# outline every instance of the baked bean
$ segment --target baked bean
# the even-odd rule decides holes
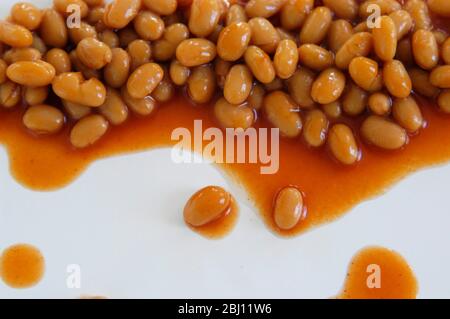
[[[216,74],[217,82],[218,86],[223,89],[223,88],[225,84],[226,77],[228,74],[232,66],[232,63],[228,61],[222,60],[221,58],[217,58],[214,63],[214,69]]]
[[[69,72],[71,71],[71,61],[69,56],[66,51],[63,50],[58,48],[55,48],[48,51],[45,56],[45,61],[52,65],[55,69],[56,76],[62,73]]]
[[[190,98],[196,103],[201,104],[209,102],[213,97],[215,92],[216,86],[216,80],[214,72],[209,65],[204,65],[193,68],[191,74],[187,81],[187,90]]]
[[[94,107],[98,107],[104,103],[106,96],[106,90],[103,84],[98,79],[94,78],[87,80],[84,79],[81,73],[62,73],[54,78],[52,85],[54,91],[56,95],[65,100],[87,106]]]
[[[440,90],[436,87],[432,85],[429,79],[430,73],[426,71],[419,68],[410,68],[408,72],[412,82],[412,86],[414,91],[426,97],[433,98],[438,95]]]
[[[446,113],[450,113],[450,90],[448,89],[446,89],[442,91],[438,97],[437,102],[440,109],[442,111]]]
[[[353,34],[353,29],[351,24],[348,21],[340,19],[342,20],[336,20],[331,23],[330,28],[328,32],[328,43],[330,50],[336,53],[342,46]]]
[[[308,112],[305,118],[303,130],[303,136],[308,145],[314,147],[318,147],[322,146],[325,142],[327,137],[329,122],[326,116],[320,109],[315,109]]]
[[[220,33],[217,44],[217,52],[220,57],[224,60],[229,61],[235,61],[241,58],[247,48],[250,41],[251,35],[251,30],[249,25],[245,22],[239,22],[237,23],[233,23],[224,28]]]
[[[30,130],[37,134],[52,134],[56,133],[61,130],[64,124],[64,115],[60,110],[55,107],[43,104],[40,105],[30,106],[25,113],[23,117],[23,124]]]
[[[89,9],[86,3],[82,0],[53,0],[54,6],[55,9],[61,14],[65,16],[67,16],[74,13],[79,13],[81,18],[83,18],[87,17]],[[76,11],[73,9],[76,8]]]
[[[189,67],[197,66],[211,62],[216,56],[216,48],[214,44],[210,41],[205,39],[197,38],[190,38],[192,39],[183,40],[178,46],[176,50],[176,56],[179,62],[183,65]]]
[[[31,46],[33,41],[33,37],[31,32],[23,26],[5,21],[0,21],[0,42],[1,42],[14,48],[23,48]]]
[[[263,106],[263,101],[265,94],[266,93],[264,88],[261,84],[257,83],[253,86],[253,88],[247,100],[248,107],[258,110]]]
[[[37,61],[41,59],[41,54],[37,49],[31,48],[12,48],[4,53],[3,57],[4,61],[10,64],[17,62],[24,61]]]
[[[408,141],[408,136],[405,130],[400,126],[382,117],[375,115],[371,115],[365,119],[361,126],[361,134],[364,139],[367,143],[371,144],[383,149],[390,150],[394,150],[402,148]]]
[[[231,104],[227,102],[224,98],[220,98],[215,104],[214,109],[214,113],[216,118],[218,122],[222,128],[239,128],[246,129],[252,126],[255,120],[255,116],[252,108],[248,107],[246,104],[236,105]]]
[[[445,31],[439,30],[434,30],[432,32],[435,38],[438,45],[438,46],[442,46],[448,37],[448,35]]]
[[[231,211],[232,197],[226,190],[218,186],[209,186],[200,190],[193,195],[192,196],[185,205],[183,213],[185,222],[189,225],[195,227],[200,227],[208,224],[227,215]]]
[[[87,38],[80,41],[76,49],[77,57],[83,64],[92,69],[98,70],[102,68],[106,65],[111,62],[112,58],[112,53],[110,48],[104,43],[93,38]]]
[[[450,87],[450,65],[446,65],[444,66],[440,66],[436,68],[431,72],[430,76],[430,80],[431,84],[437,87],[445,89],[449,89]]]
[[[403,10],[399,10],[392,12],[389,16],[392,20],[396,26],[397,38],[398,40],[402,38],[409,33],[412,29],[414,25],[413,21],[410,14],[407,11]]]
[[[277,194],[274,205],[273,212],[273,216],[275,223],[280,229],[284,230],[288,230],[294,228],[299,222],[302,217],[304,208],[303,203],[303,197],[301,192],[297,188],[293,187],[285,187]]]
[[[280,40],[290,40],[296,42],[296,36],[291,32],[285,30],[281,28],[277,27],[276,30],[279,36]]]
[[[331,9],[339,18],[350,20],[354,20],[357,17],[358,13],[359,6],[356,0],[323,0],[324,5]]]
[[[92,108],[82,105],[64,100],[62,100],[62,103],[65,111],[69,116],[70,118],[74,120],[78,120],[90,114],[91,114]]]
[[[234,104],[240,104],[246,101],[252,89],[253,77],[251,72],[247,66],[240,64],[235,64],[230,70],[226,78],[224,87],[223,92],[225,98],[229,103]]]
[[[404,98],[410,95],[412,87],[411,79],[401,61],[396,60],[384,63],[383,72],[383,77],[386,87],[390,94],[396,97],[400,98]]]
[[[379,74],[378,63],[371,59],[364,57],[355,57],[351,62],[349,66],[349,71],[350,75],[355,83],[359,86],[367,91],[372,91],[375,83]]]
[[[103,116],[96,114],[92,115],[89,115],[81,119],[75,124],[70,133],[70,141],[73,146],[77,148],[84,148],[90,146],[98,141],[106,132],[108,128],[108,122]]]
[[[139,35],[136,33],[134,29],[130,27],[126,27],[126,28],[120,30],[118,34],[119,36],[119,40],[121,48],[122,47],[126,47],[132,42],[139,39]]]
[[[362,21],[364,22],[361,22],[355,26],[354,26],[353,30],[353,34],[356,34],[362,32],[369,32],[370,30],[369,26],[368,25],[367,21]]]
[[[105,31],[99,33],[98,35],[98,39],[102,42],[106,44],[110,49],[116,48],[120,46],[120,41],[119,37],[114,31],[110,30],[103,30]]]
[[[291,40],[282,40],[279,44],[276,51],[274,58],[274,66],[278,77],[282,79],[286,79],[292,76],[296,69],[299,58],[299,52],[295,42]]]
[[[248,20],[244,7],[239,4],[234,4],[232,5],[231,5],[227,13],[226,20],[226,26],[233,24],[231,23],[247,22]]]
[[[0,84],[2,84],[7,81],[6,71],[8,66],[8,64],[2,59],[0,59]]]
[[[428,3],[428,5],[432,12],[433,12],[444,17],[450,17],[450,4],[448,1],[444,0],[429,0]]]
[[[189,77],[190,73],[190,69],[189,68],[184,66],[176,60],[173,60],[170,65],[170,70],[169,68],[170,76],[170,77],[174,84],[180,86],[184,85]]]
[[[374,11],[373,10],[369,10],[369,7],[374,7],[375,4],[380,10],[381,15],[387,15],[393,12],[401,9],[401,4],[396,1],[398,0],[366,0],[360,5],[359,10],[359,16],[363,19],[367,19],[370,15],[374,13]]]
[[[382,16],[379,20],[380,26],[372,29],[373,40],[374,48],[376,54],[380,59],[384,61],[388,61],[392,60],[395,56],[396,51],[397,47],[397,35],[396,26],[393,20],[388,16]]]
[[[298,55],[300,63],[306,66],[311,69],[318,71],[321,71],[330,67],[334,64],[334,55],[329,51],[317,45],[313,44],[302,44],[298,49]]]
[[[339,50],[336,55],[336,66],[341,69],[347,69],[351,61],[356,57],[369,55],[372,49],[373,43],[372,35],[367,32],[361,32],[355,34],[346,41]]]
[[[105,67],[104,72],[104,77],[107,84],[113,88],[118,88],[124,85],[127,81],[130,70],[130,57],[126,51],[120,48],[113,48],[112,51],[112,58],[110,63]]]
[[[259,47],[266,52],[270,54],[275,51],[280,41],[280,37],[278,33],[275,28],[270,21],[264,18],[257,17],[250,19],[248,23],[250,27],[251,31],[251,44]]]
[[[245,62],[252,72],[256,79],[263,83],[268,83],[272,82],[275,78],[275,69],[270,58],[263,50],[256,46],[249,46],[244,55]]]
[[[368,107],[371,112],[376,115],[383,116],[384,116],[390,113],[392,105],[392,101],[390,97],[383,93],[377,92],[371,95],[370,96],[368,102]]]
[[[408,132],[413,133],[417,132],[424,124],[424,120],[420,109],[415,100],[411,96],[401,99],[395,99],[393,105],[392,111],[393,116],[397,123],[407,130]]]
[[[251,0],[246,3],[245,9],[246,15],[252,18],[255,17],[259,17],[268,18],[276,14],[281,8],[284,4],[286,0]]]
[[[137,15],[139,10],[141,6],[141,0],[115,0],[106,5],[103,20],[106,26],[115,29],[121,29],[128,25]],[[151,0],[155,2],[160,2],[158,1]]]
[[[299,29],[303,24],[307,16],[312,10],[314,6],[314,0],[287,0],[286,4],[281,8],[280,15],[280,19],[281,25],[284,29],[288,30],[292,30]]]
[[[175,45],[179,45],[182,41],[188,39],[189,37],[189,30],[187,26],[181,23],[177,23],[172,25],[171,25],[166,28],[164,34],[164,39]]]
[[[10,81],[7,81],[0,85],[0,105],[1,105],[6,108],[11,108],[17,105],[19,102],[21,98],[21,90],[20,86],[15,83]]]
[[[156,107],[156,105],[155,101],[153,97],[149,95],[145,97],[142,99],[137,99],[132,97],[128,92],[128,91],[125,86],[124,86],[121,91],[122,97],[129,109],[135,113],[141,116],[147,116],[153,113]]]
[[[332,12],[326,7],[316,7],[312,12],[306,19],[302,28],[300,34],[299,40],[301,44],[317,44],[321,43],[326,36],[331,24],[332,20]]]
[[[292,77],[288,79],[287,84],[290,95],[297,104],[302,108],[309,108],[314,107],[315,103],[311,96],[311,91],[315,78],[315,74],[311,71],[305,68],[300,68],[294,73]]]
[[[177,0],[143,0],[143,3],[145,7],[146,7],[153,12],[154,12],[160,15],[169,15],[173,13],[174,13],[177,8]]]
[[[414,64],[414,58],[412,52],[412,46],[410,38],[406,38],[399,41],[397,46],[396,59],[402,62],[405,66],[409,66]]]
[[[336,101],[342,94],[344,90],[346,81],[345,75],[342,72],[335,68],[330,68],[323,71],[317,78],[314,82],[311,89],[311,96],[314,101],[321,104],[327,104]]]
[[[327,144],[333,156],[341,163],[347,165],[353,165],[359,160],[360,156],[360,151],[351,128],[344,124],[336,124],[331,127],[328,136]]]
[[[302,128],[302,121],[298,111],[300,111],[298,107],[289,95],[281,91],[275,91],[266,95],[263,102],[265,115],[269,122],[280,130],[281,135],[291,138],[298,136],[301,132]]]
[[[433,33],[429,31],[421,29],[415,32],[412,38],[412,49],[414,57],[416,62],[421,68],[429,70],[434,68],[438,64],[439,60],[439,48]]]
[[[441,50],[442,54],[442,59],[443,59],[445,63],[450,65],[450,38],[446,38],[448,39],[443,43]]]
[[[265,84],[264,85],[265,90],[268,92],[270,92],[278,90],[283,90],[284,86],[284,84],[282,80],[280,78],[276,77],[272,82]]]
[[[158,102],[162,103],[167,102],[172,99],[175,94],[175,88],[172,82],[166,76],[158,85],[152,93],[152,97]]]
[[[40,35],[46,45],[59,48],[62,48],[66,46],[68,41],[68,31],[66,25],[65,20],[56,10],[52,9],[46,9],[43,14],[43,16],[40,28]]]
[[[127,51],[130,58],[131,64],[131,70],[135,70],[136,69],[142,65],[149,63],[152,57],[152,52],[150,44],[146,41],[142,40],[135,40],[128,45]]]
[[[432,28],[432,24],[427,4],[421,0],[410,0],[404,6],[405,10],[409,12],[414,22],[414,31],[422,29],[429,30]]]
[[[105,10],[105,8],[104,7],[96,6],[98,7],[93,7],[89,12],[87,17],[86,20],[90,25],[95,25],[100,23],[103,24],[103,18]]]
[[[133,21],[135,30],[142,39],[152,41],[159,39],[163,35],[164,29],[164,23],[162,19],[157,15],[149,11],[141,11]]]
[[[41,54],[45,54],[47,51],[47,47],[43,40],[36,34],[33,34],[33,42],[31,46],[33,48],[37,49]]]
[[[336,119],[340,117],[342,113],[342,108],[341,103],[339,100],[328,104],[321,105],[322,109],[328,118]]]
[[[111,124],[115,125],[119,125],[126,121],[128,117],[128,109],[119,92],[112,88],[108,88],[107,90],[105,102],[97,109]]]
[[[11,17],[14,22],[21,25],[29,30],[35,30],[39,27],[42,20],[42,14],[41,10],[37,8],[37,7],[30,3],[25,2],[21,2],[14,5],[11,10]]]
[[[130,76],[127,82],[127,88],[130,95],[135,98],[143,98],[148,95],[151,94],[156,87],[162,79],[164,75],[164,71],[158,64],[152,63],[147,63],[137,68]]]
[[[94,78],[100,79],[101,77],[101,72],[98,70],[92,69],[83,64],[79,59],[77,55],[76,50],[74,50],[69,53],[69,55],[73,69],[82,73],[83,77],[87,79]]]
[[[47,98],[48,96],[49,91],[47,86],[43,87],[24,87],[23,90],[23,96],[24,102],[28,105],[34,105],[43,104]]]
[[[368,96],[366,92],[356,85],[352,83],[350,83],[347,88],[342,98],[342,109],[346,114],[351,116],[355,116],[359,115],[364,112],[367,104]]]
[[[52,81],[55,76],[55,68],[50,64],[46,62],[42,61],[21,61],[12,64],[8,67],[6,72],[9,79],[16,83],[27,86],[32,87],[37,87],[49,85]]]
[[[74,28],[69,28],[68,31],[69,36],[73,43],[76,45],[84,39],[89,38],[96,38],[98,37],[96,29],[94,27],[87,23],[82,21],[80,24],[80,27]]]
[[[189,29],[192,33],[198,37],[205,37],[212,33],[219,21],[220,15],[219,0],[193,0],[192,4],[190,8],[189,25]]]

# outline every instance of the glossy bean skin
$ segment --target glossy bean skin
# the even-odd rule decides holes
[[[441,16],[446,17],[450,17],[450,5],[448,1],[444,0],[429,0],[428,3],[428,5],[431,11]]]
[[[319,147],[323,145],[326,141],[329,126],[329,122],[325,113],[318,109],[315,109],[308,112],[306,116],[304,121],[303,132],[303,137],[307,144],[312,147]]]
[[[110,49],[116,48],[120,46],[120,40],[117,34],[113,31],[109,30],[105,30],[105,31],[99,33],[98,35],[98,39],[102,42],[106,44]]]
[[[62,100],[62,103],[65,111],[70,118],[74,120],[78,120],[92,113],[92,108],[90,107],[75,103],[64,100]]]
[[[32,45],[33,39],[32,33],[27,29],[21,25],[15,24],[5,21],[0,21],[0,41],[14,48],[24,48]]]
[[[431,31],[423,30],[422,29],[415,32],[412,38],[412,49],[415,61],[422,68],[428,70],[433,69],[438,64],[439,60],[439,48],[433,33]]]
[[[414,58],[412,52],[412,44],[410,39],[408,38],[404,38],[398,42],[396,55],[395,59],[399,60],[400,61],[406,66],[410,66],[414,64]]]
[[[301,44],[319,44],[326,36],[331,24],[332,20],[332,13],[330,9],[326,7],[316,7],[312,12],[307,18],[300,32],[300,37],[299,39]]]
[[[53,9],[48,9],[44,11],[44,12],[40,28],[40,35],[46,45],[58,48],[62,48],[66,46],[68,41],[68,32],[64,18],[57,11]]]
[[[230,211],[232,200],[231,195],[221,187],[215,186],[209,186],[200,190],[193,195],[191,197],[185,205],[183,213],[185,222],[189,225],[195,227],[200,227],[208,224],[227,215]]]
[[[248,20],[244,7],[239,4],[232,4],[227,12],[226,21],[225,25],[228,26],[232,24],[232,23],[247,22]]]
[[[114,0],[105,7],[105,13],[104,11],[103,21],[105,24],[107,26],[114,29],[121,29],[128,25],[137,15],[139,10],[141,6],[141,0]]]
[[[349,83],[345,92],[342,98],[342,109],[346,114],[351,116],[355,116],[359,115],[364,112],[367,104],[368,98],[367,92],[363,90],[359,87],[353,83]]]
[[[279,191],[275,199],[273,211],[273,215],[274,221],[277,227],[283,230],[288,230],[294,228],[298,224],[302,217],[304,208],[303,197],[302,193],[298,189],[294,187],[286,187]]]
[[[46,86],[44,87],[24,87],[22,91],[23,91],[23,102],[30,106],[36,105],[43,104],[47,98],[49,93],[48,87]]]
[[[21,2],[14,5],[11,10],[11,17],[14,22],[32,31],[37,29],[39,27],[42,20],[42,12],[37,7],[30,3],[25,2]]]
[[[156,40],[162,37],[164,30],[164,21],[156,14],[152,12],[148,11],[141,11],[133,21],[135,30],[142,39],[152,41]]]
[[[52,81],[55,76],[55,68],[50,64],[43,61],[21,61],[10,65],[6,71],[8,78],[16,83],[27,86],[32,87],[39,87],[49,85]]]
[[[64,124],[65,119],[63,114],[60,110],[55,107],[47,105],[42,104],[29,107],[25,113],[23,117],[23,123],[25,127],[37,134],[52,134],[56,133],[61,130]]]
[[[293,138],[297,136],[301,133],[303,124],[300,116],[298,112],[298,107],[289,95],[281,91],[275,91],[266,95],[263,102],[265,115],[271,124],[280,129],[281,135],[286,137]]]
[[[0,85],[0,105],[5,108],[11,108],[15,106],[20,102],[21,96],[21,89],[19,85],[13,82],[8,80]]]
[[[109,126],[107,121],[104,117],[100,115],[95,114],[93,115],[89,115],[85,117],[78,121],[72,129],[70,135],[70,141],[72,145],[76,148],[85,148],[97,142],[107,131]]]
[[[437,101],[439,108],[439,109],[445,113],[450,113],[450,90],[448,89],[444,89],[439,95]]]
[[[217,53],[223,60],[228,61],[235,61],[241,58],[245,52],[247,48],[250,41],[251,35],[251,30],[249,25],[245,22],[236,22],[238,23],[233,23],[224,28],[220,33],[217,44]]]
[[[76,12],[79,12],[81,18],[85,18],[88,14],[89,9],[86,3],[82,0],[53,0],[54,6],[55,9],[61,14],[65,16],[67,16],[74,13],[75,12],[71,6],[76,6],[77,10]]]
[[[326,6],[336,13],[337,16],[342,19],[353,20],[357,17],[358,13],[359,6],[356,0],[324,0],[323,2],[325,6]]]
[[[317,45],[313,44],[303,44],[298,49],[298,54],[300,63],[306,66],[311,69],[318,71],[321,71],[330,67],[334,64],[334,55],[329,51]]]
[[[384,61],[391,61],[395,56],[396,51],[397,47],[397,29],[395,24],[393,20],[388,16],[382,16],[380,19],[380,27],[372,29],[373,40],[374,48],[375,52],[380,59]]]
[[[69,28],[68,31],[68,35],[70,39],[74,44],[78,45],[78,43],[87,38],[93,38],[97,39],[98,35],[97,31],[94,27],[87,23],[83,21],[82,21],[79,28]]]
[[[251,44],[259,47],[263,50],[269,54],[272,54],[276,49],[280,41],[280,37],[278,33],[275,28],[269,20],[260,17],[256,17],[249,20],[248,24],[251,30]]]
[[[247,103],[249,107],[254,109],[257,110],[261,109],[263,105],[263,100],[266,93],[265,89],[264,88],[261,84],[257,83],[255,84],[254,84],[253,88],[247,100]]]
[[[315,78],[315,74],[307,68],[299,68],[287,82],[289,92],[294,101],[302,108],[309,108],[314,107],[315,103],[311,95],[311,91]]]
[[[210,65],[202,65],[204,66],[199,66],[193,69],[187,81],[187,88],[188,94],[192,101],[198,104],[203,104],[209,102],[213,97],[217,86],[214,72]]]
[[[231,128],[238,129],[236,128],[246,129],[252,126],[254,122],[255,118],[254,114],[253,109],[247,106],[247,104],[235,105],[228,103],[224,98],[220,98],[215,104],[214,109],[214,114],[221,128]]]
[[[129,93],[132,97],[137,99],[141,99],[148,95],[150,95],[163,78],[164,74],[164,70],[157,64],[153,63],[148,63],[141,66],[134,71],[130,76],[127,82],[127,88]]]
[[[379,74],[378,63],[371,59],[364,57],[355,57],[351,62],[349,66],[349,72],[351,77],[356,84],[362,88],[367,91],[372,91],[375,83]]]
[[[124,86],[121,91],[121,95],[123,100],[132,112],[140,116],[148,116],[152,114],[156,109],[156,105],[155,101],[153,97],[149,95],[141,99],[137,99],[132,97],[128,92],[127,88]]]
[[[330,129],[328,136],[327,144],[332,154],[336,160],[345,165],[352,165],[356,163],[359,159],[360,155],[360,151],[352,131],[347,125],[343,124],[334,124]]]
[[[421,30],[419,29],[429,30],[432,28],[432,24],[427,4],[422,0],[408,0],[405,5],[404,9],[409,12],[414,22],[414,31]]]
[[[347,69],[351,61],[356,57],[363,56],[367,56],[371,51],[373,46],[373,42],[372,35],[366,32],[361,32],[355,34],[346,41],[339,50],[336,54],[336,66],[341,69]]]
[[[430,77],[430,83],[436,87],[442,88],[445,89],[449,89],[450,87],[450,65],[444,65],[446,66],[441,66],[437,67],[431,72]]]
[[[173,13],[174,13],[177,8],[177,1],[175,0],[143,0],[143,3],[145,7],[154,12],[161,15],[169,15]]]
[[[262,50],[256,46],[250,46],[246,51],[244,55],[245,62],[252,72],[256,79],[263,83],[269,83],[273,81],[275,77],[275,69],[269,56]]]
[[[91,107],[98,107],[104,103],[106,96],[106,89],[102,83],[98,79],[94,78],[87,80],[84,79],[81,73],[70,73],[63,73],[55,77],[52,84],[53,90],[55,94],[64,100]]]
[[[131,65],[131,70],[133,71],[139,67],[145,64],[150,62],[152,58],[152,50],[150,44],[146,41],[139,39],[133,41],[128,45],[127,50],[128,55],[130,59]]]
[[[197,38],[192,38],[187,40],[183,40],[178,46],[176,50],[176,56],[178,61],[183,65],[187,67],[192,67],[197,66],[211,62],[216,56],[216,48],[214,43],[205,39]]]
[[[450,38],[447,38],[447,39],[443,44],[441,48],[442,56],[443,61],[444,59],[445,64],[450,64]]]
[[[414,91],[426,97],[432,98],[436,97],[439,93],[440,89],[431,84],[430,79],[430,73],[426,71],[419,68],[409,68],[408,73],[412,82],[412,86]]]
[[[385,82],[385,86],[392,95],[399,98],[405,98],[410,95],[412,87],[412,83],[410,78],[405,68],[401,62],[397,60],[393,60],[384,64],[383,71],[383,78]]]
[[[314,6],[314,0],[287,0],[285,4],[281,9],[280,14],[280,18],[281,26],[286,30],[294,30],[300,28],[312,10]]]
[[[394,23],[396,27],[397,37],[398,40],[401,39],[411,31],[414,25],[412,18],[408,12],[404,10],[398,10],[393,12],[388,16],[391,18]]]
[[[330,68],[323,71],[318,77],[313,84],[311,90],[311,96],[314,101],[321,104],[327,104],[336,101],[342,94],[344,90],[346,81],[345,75],[342,72],[335,68]]]
[[[226,78],[223,93],[225,98],[229,103],[237,105],[242,103],[246,101],[252,89],[253,79],[252,73],[246,65],[237,64],[232,67],[229,72]]]
[[[394,150],[399,149],[406,145],[408,141],[408,137],[406,132],[403,128],[396,124],[384,118],[375,115],[371,115],[364,120],[361,127],[361,134],[364,139],[367,143],[371,144],[383,149],[390,150]]]
[[[368,16],[374,12],[368,10],[369,6],[373,5],[377,5],[380,9],[382,15],[385,15],[401,9],[401,5],[396,1],[398,0],[368,0],[363,2],[359,8],[359,16],[363,19],[370,17]]]
[[[37,61],[41,59],[41,54],[37,49],[31,48],[12,48],[4,53],[3,56],[4,61],[10,64],[17,62],[24,61]]]
[[[86,38],[81,41],[78,45],[76,49],[77,56],[80,61],[86,66],[91,69],[98,70],[102,68],[106,65],[111,62],[112,58],[112,53],[110,48],[104,43],[93,38]]]
[[[114,89],[110,88],[107,88],[106,98],[104,103],[97,109],[112,125],[119,125],[123,123],[127,120],[129,114],[127,106],[123,100],[120,93]]]
[[[348,21],[340,19],[342,20],[336,20],[331,23],[330,28],[328,34],[328,44],[332,52],[336,53],[342,46],[353,34],[353,27]]]
[[[33,42],[31,46],[33,48],[37,49],[41,54],[42,55],[46,53],[47,51],[48,50],[46,45],[42,39],[35,33],[33,36]]]
[[[277,76],[282,79],[287,79],[291,77],[296,70],[299,58],[299,52],[295,42],[291,40],[282,40],[279,44],[275,53],[273,62]]]
[[[245,7],[245,11],[248,17],[259,17],[268,18],[278,13],[285,2],[284,0],[250,0]]]
[[[415,100],[410,96],[403,99],[395,99],[393,105],[392,112],[393,116],[397,123],[407,130],[410,133],[415,133],[424,126],[424,120],[421,111]]]
[[[387,115],[391,112],[392,102],[391,98],[387,95],[383,93],[378,92],[371,95],[368,100],[368,107],[371,112],[376,115],[383,116]]]
[[[324,112],[327,116],[328,118],[333,119],[337,119],[341,117],[342,113],[342,108],[341,103],[339,100],[328,104],[321,105],[321,107]]]
[[[190,70],[189,68],[184,66],[176,60],[173,60],[170,65],[170,69],[169,70],[171,79],[174,84],[180,86],[185,84],[190,74]]]
[[[55,48],[48,51],[45,56],[45,61],[51,64],[55,69],[56,75],[58,75],[62,73],[69,72],[71,71],[72,66],[70,58],[66,51],[63,50],[58,48]]]
[[[220,11],[219,4],[218,0],[193,0],[190,10],[189,25],[189,29],[192,33],[198,37],[205,37],[212,33],[219,21],[220,15]]]

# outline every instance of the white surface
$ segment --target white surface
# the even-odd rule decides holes
[[[41,193],[28,190],[16,183],[10,176],[6,152],[0,146],[0,249],[19,242],[30,243],[40,248],[46,259],[46,273],[39,285],[27,290],[13,290],[0,282],[0,298],[23,298],[40,297],[73,298],[85,294],[99,294],[113,298],[149,297],[154,298],[200,298],[233,297],[264,298],[328,298],[340,290],[350,258],[361,248],[368,245],[379,245],[394,249],[403,255],[414,269],[420,285],[420,297],[449,297],[450,267],[450,204],[448,198],[448,182],[450,178],[450,165],[421,172],[406,179],[385,195],[372,201],[363,203],[339,221],[322,227],[297,238],[287,240],[276,237],[266,229],[256,212],[240,203],[240,219],[234,231],[221,241],[206,240],[184,226],[181,213],[185,202],[192,193],[205,185],[214,184],[230,187],[220,173],[212,166],[204,164],[173,164],[170,160],[170,151],[166,149],[109,159],[94,163],[81,177],[68,187],[57,192]],[[66,285],[67,274],[66,269],[68,264],[79,264],[81,268],[81,289],[69,289]],[[2,0],[0,6],[1,12],[7,12],[14,0]],[[36,4],[43,6],[51,2],[35,0]]]

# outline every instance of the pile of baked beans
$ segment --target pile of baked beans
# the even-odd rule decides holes
[[[365,142],[387,150],[400,149],[408,143],[408,137],[423,128],[425,121],[413,92],[434,100],[443,112],[450,113],[450,40],[446,31],[434,27],[431,16],[450,17],[450,0],[410,0],[399,2],[395,0],[251,0],[247,2],[232,0],[116,0],[106,3],[102,0],[54,0],[53,7],[42,10],[29,3],[18,3],[12,7],[9,19],[0,22],[0,104],[5,108],[27,105],[22,124],[36,134],[55,134],[66,125],[71,125],[70,141],[76,149],[92,145],[106,133],[109,127],[124,123],[132,113],[145,117],[154,112],[158,104],[170,100],[179,88],[185,89],[189,98],[196,104],[213,103],[216,118],[221,127],[246,128],[254,125],[259,117],[264,117],[287,138],[302,137],[309,146],[316,148],[326,144],[339,162],[350,165],[358,161],[361,152],[355,134],[359,133]],[[340,119],[364,116],[358,132]],[[374,27],[369,23],[372,5],[377,5],[381,13]],[[79,9],[81,23],[72,27],[73,4]]]

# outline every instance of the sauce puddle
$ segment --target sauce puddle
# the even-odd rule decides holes
[[[396,252],[382,247],[367,247],[358,252],[353,258],[349,266],[347,275],[342,292],[336,297],[340,299],[415,299],[418,292],[418,285],[414,273],[408,264],[402,256]]]
[[[325,146],[318,150],[309,148],[302,138],[292,139],[281,138],[279,156],[280,160],[278,173],[271,175],[260,175],[260,164],[218,164],[238,185],[244,187],[251,201],[259,211],[268,227],[281,235],[288,236],[296,235],[321,224],[331,222],[362,201],[383,193],[388,188],[405,176],[422,168],[447,162],[450,158],[450,116],[443,114],[425,100],[417,97],[428,126],[417,135],[411,137],[408,145],[400,151],[387,152],[365,145],[357,135],[357,139],[363,155],[361,161],[352,167],[346,167],[334,161]],[[209,127],[218,127],[214,117],[212,105],[194,106],[180,95],[156,110],[154,114],[147,118],[132,117],[124,124],[113,128],[95,145],[86,149],[78,150],[71,146],[68,138],[71,125],[66,125],[65,130],[54,136],[34,136],[24,128],[22,121],[23,109],[17,108],[11,112],[0,108],[0,143],[4,144],[9,154],[11,172],[17,181],[34,190],[45,191],[55,190],[67,185],[83,172],[93,161],[116,155],[172,146],[179,142],[170,140],[174,128],[183,127],[193,131],[195,120],[202,120],[203,130]],[[277,228],[272,217],[273,198],[284,186],[292,185],[298,187],[305,195],[304,201],[307,208],[307,216],[293,229],[286,231]],[[255,127],[271,127],[261,117]],[[359,126],[357,119],[349,123],[357,134]]]

